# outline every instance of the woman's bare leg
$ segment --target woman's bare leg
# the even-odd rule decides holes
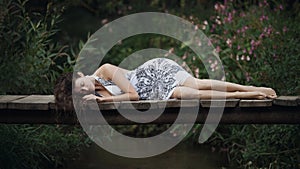
[[[266,97],[266,96],[267,95],[261,92],[237,92],[239,91],[233,92],[226,92],[211,90],[200,90],[188,87],[182,86],[178,86],[180,87],[176,87],[171,97],[173,98],[184,99],[216,99],[235,98],[241,99],[244,98],[263,99]]]
[[[199,79],[191,77],[190,76],[183,84],[183,86],[189,87],[200,90],[213,90],[230,92],[234,92],[238,91],[243,92],[261,92],[266,94],[268,98],[275,98],[277,97],[276,93],[273,89],[264,87],[247,86],[229,82],[225,82],[217,80],[207,79]]]

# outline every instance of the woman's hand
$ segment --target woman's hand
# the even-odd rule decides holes
[[[101,97],[99,97],[93,94],[91,94],[83,96],[83,100],[86,101],[93,101],[94,100],[98,102],[102,102],[103,100],[103,98]]]

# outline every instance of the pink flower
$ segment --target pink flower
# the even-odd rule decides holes
[[[240,17],[245,17],[247,15],[243,12],[241,12],[240,15]]]
[[[245,56],[243,54],[241,57],[241,60],[244,60],[245,58]]]
[[[263,33],[261,33],[259,37],[261,40],[264,36],[265,38],[265,34]]]
[[[281,10],[283,10],[283,7],[281,3],[279,6],[280,11]]]
[[[225,6],[221,4],[220,5],[221,10],[225,10]]]
[[[250,43],[253,47],[255,43],[256,42],[252,39]]]
[[[122,40],[120,40],[116,43],[119,45],[121,45],[122,44]]]
[[[202,46],[202,44],[200,40],[197,45],[200,46]]]
[[[261,41],[260,40],[256,42],[255,45],[257,46],[261,44]]]
[[[209,40],[207,44],[208,46],[212,46],[212,42]]]
[[[198,77],[199,79],[199,68],[196,68],[194,71],[194,73],[197,79]]]
[[[268,20],[269,19],[268,16],[263,15],[260,17],[260,21]]]
[[[108,21],[108,19],[105,19],[101,20],[102,25],[103,24],[106,24]]]
[[[210,32],[213,32],[215,30],[216,26],[216,24],[213,24],[211,29]]]
[[[250,61],[250,58],[247,54],[246,60],[249,61]]]
[[[198,25],[196,25],[194,29],[197,30],[198,30]]]
[[[232,45],[232,41],[229,39],[228,40],[227,38],[226,43],[231,49]]]
[[[214,71],[219,69],[217,60],[215,60],[214,63],[211,64],[210,67],[212,70],[213,71]]]
[[[221,50],[220,46],[217,46],[216,48],[216,52],[219,53]]]
[[[247,29],[248,31],[248,26],[244,26],[244,28],[243,26],[241,32],[243,32],[244,33]]]
[[[252,55],[253,54],[253,50],[251,49],[250,48],[249,54]],[[249,58],[249,60],[250,60],[250,59]]]
[[[219,26],[221,23],[222,22],[218,19],[215,19],[215,21]]]
[[[245,75],[246,75],[246,80],[249,82],[251,79],[251,77],[249,73],[247,71]]]
[[[166,57],[170,55],[170,54],[174,52],[174,48],[170,48],[172,49],[169,49],[168,53],[167,53],[163,56],[167,56]]]
[[[283,32],[287,32],[287,27],[285,25],[283,28]]]
[[[182,60],[184,60],[188,57],[187,56],[185,52],[183,56],[182,55]]]
[[[217,2],[214,6],[214,8],[217,12],[220,8],[218,3]]]
[[[232,22],[233,18],[232,14],[230,12],[227,18],[227,20],[230,24]]]

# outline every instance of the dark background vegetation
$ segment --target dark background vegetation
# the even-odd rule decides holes
[[[33,0],[29,1],[3,0],[0,3],[0,94],[52,94],[55,81],[60,74],[71,71],[80,50],[88,38],[92,34],[106,23],[128,14],[151,11],[170,13],[186,19],[192,22],[210,38],[223,63],[226,74],[226,80],[249,85],[268,86],[273,88],[281,95],[300,95],[299,78],[300,67],[299,36],[300,6],[297,0],[282,1],[278,0],[270,1],[229,1],[187,0],[167,1],[157,0],[145,1],[131,0],[111,1],[97,0],[71,1],[59,0],[55,1]],[[300,132],[299,125],[228,125],[220,126],[212,138],[207,142],[209,146],[226,149],[229,163],[227,167],[232,168],[299,168],[300,160]],[[67,160],[76,159],[80,151],[91,143],[79,126],[25,125],[0,125],[0,168],[34,168],[61,167],[65,165]],[[201,62],[195,64],[195,54],[190,50],[173,39],[167,37],[154,35],[136,36],[124,40],[108,53],[103,62],[118,64],[127,56],[136,51],[146,48],[152,47],[169,50],[174,48],[173,53],[181,57],[192,69],[196,77],[205,78],[207,74]],[[120,131],[145,136],[164,130],[167,126],[148,125],[150,126],[116,126]],[[196,140],[198,132],[189,134],[186,142],[192,143]],[[212,60],[211,71],[218,68]],[[194,130],[200,131],[202,125],[195,125]]]

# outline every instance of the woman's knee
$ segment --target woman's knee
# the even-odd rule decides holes
[[[188,87],[180,86],[182,87],[176,87],[171,97],[173,98],[182,99],[199,99],[201,95],[201,94],[199,90]]]
[[[210,90],[211,88],[211,82],[209,80],[203,79],[199,79],[192,77],[190,78],[188,78],[183,84],[183,86],[189,87],[194,89],[201,90]]]

